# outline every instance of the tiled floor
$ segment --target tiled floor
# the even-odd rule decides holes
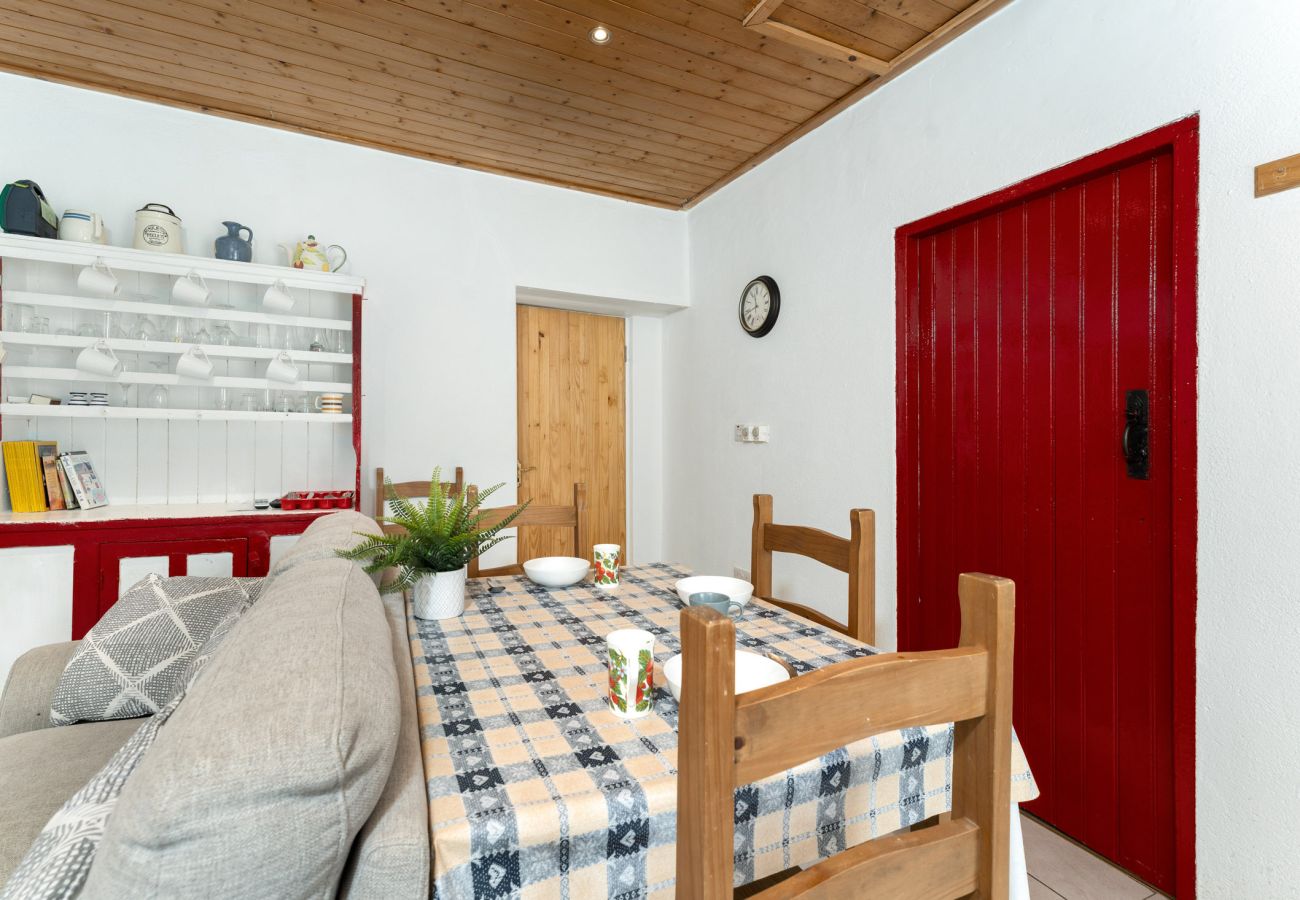
[[[1163,900],[1163,896],[1100,857],[1091,853],[1032,818],[1021,814],[1031,900]]]

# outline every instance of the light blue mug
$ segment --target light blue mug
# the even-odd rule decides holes
[[[688,600],[690,606],[704,606],[735,619],[743,612],[744,604],[732,600],[728,595],[717,592],[698,592],[689,595]]]

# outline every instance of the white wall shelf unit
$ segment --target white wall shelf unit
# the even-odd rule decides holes
[[[296,490],[356,489],[359,422],[353,415],[359,359],[354,323],[365,281],[355,276],[0,234],[0,342],[5,348],[0,380],[0,439],[57,441],[60,450],[87,450],[106,487],[111,507],[140,508],[172,505],[229,509]],[[118,377],[98,376],[76,368],[77,354],[103,336],[125,367]],[[78,285],[78,273],[100,260],[110,266],[120,286],[112,298],[87,292]],[[177,305],[171,295],[177,278],[200,275],[212,293],[207,306]],[[176,375],[176,362],[193,346],[200,346],[213,364],[213,377],[202,380]],[[288,384],[266,378],[267,364],[285,348],[299,369],[299,380]],[[261,299],[268,286],[280,281],[296,302],[288,312],[264,312]],[[276,411],[313,407],[316,394],[343,394],[342,413]],[[69,391],[99,391],[108,394],[108,406],[69,406]],[[0,477],[0,526],[12,516],[6,481]],[[51,405],[9,402],[35,394],[62,401]]]
[[[352,382],[301,381],[290,383],[278,382],[263,378],[251,377],[217,376],[203,380],[165,373],[124,372],[115,378],[93,375],[74,368],[36,367],[14,365],[7,368],[5,374],[10,378],[78,382],[83,384],[104,385],[138,384],[211,388],[227,387],[254,390],[265,390],[352,393]]]
[[[189,255],[164,253],[121,247],[54,240],[17,235],[0,234],[0,259],[20,258],[35,262],[59,263],[78,267],[92,264],[99,258],[112,268],[135,273],[176,277],[197,270],[206,278],[233,283],[266,286],[282,280],[288,288],[347,295],[364,294],[364,278],[340,273],[325,273],[265,264],[236,262]]]
[[[238,421],[336,423],[352,423],[352,414],[290,413],[262,411],[200,409],[196,410],[44,405],[5,403],[0,405],[0,416],[28,418],[127,419],[181,420],[190,421]]]
[[[79,350],[95,342],[99,338],[78,335],[40,334],[0,330],[0,343],[8,347],[19,346],[32,346],[73,349]],[[184,354],[191,346],[182,342],[164,341],[148,341],[114,338],[111,343],[116,352],[176,355]],[[268,360],[278,354],[278,349],[212,344],[202,344],[202,348],[209,357]],[[294,354],[298,360],[312,365],[329,364],[352,366],[353,358],[351,353],[312,352]]]
[[[227,321],[331,330],[350,331],[353,324],[348,320],[279,314],[233,308],[186,306],[131,297],[111,298],[73,296],[17,290],[6,291],[5,302],[54,309],[78,310],[116,314],[130,314],[212,321]]]

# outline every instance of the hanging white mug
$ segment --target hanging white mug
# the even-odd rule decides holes
[[[266,377],[271,380],[287,383],[296,383],[299,379],[299,369],[287,350],[281,350],[269,363],[266,372]]]
[[[211,292],[201,275],[194,269],[185,275],[178,277],[172,287],[172,298],[176,303],[194,306],[205,306],[210,302]]]
[[[116,377],[122,372],[123,366],[121,361],[117,358],[106,340],[100,339],[84,348],[78,355],[76,362],[76,369],[99,376]]]
[[[175,371],[178,376],[206,380],[211,378],[213,373],[213,365],[201,347],[192,346],[178,358]]]
[[[118,280],[112,271],[102,258],[96,258],[93,264],[82,268],[78,275],[78,286],[85,291],[107,297],[114,297],[119,293],[120,287]]]
[[[262,304],[264,308],[277,312],[289,312],[296,302],[283,280],[278,280],[269,286],[263,296]]]

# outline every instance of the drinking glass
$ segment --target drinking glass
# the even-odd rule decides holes
[[[212,338],[215,344],[221,346],[238,346],[240,342],[234,330],[225,322],[219,322],[214,328]]]
[[[23,304],[7,304],[5,308],[6,320],[5,329],[14,332],[28,331],[31,318],[35,312],[33,307]]]
[[[190,335],[189,342],[194,344],[203,345],[210,345],[212,342],[212,337],[205,325],[201,320],[196,320],[191,322],[192,325],[197,325],[197,327]]]
[[[154,385],[150,391],[148,397],[148,407],[156,409],[164,409],[168,408],[169,402],[169,393],[167,389],[164,385]]]
[[[140,341],[157,341],[159,334],[158,325],[148,316],[143,314],[138,316],[130,332],[132,339]]]
[[[243,411],[254,412],[260,409],[258,399],[255,393],[251,392],[244,392],[239,399],[239,409]]]
[[[133,383],[121,381],[115,381],[114,386],[118,394],[118,405],[124,407],[132,407],[136,405],[135,400],[138,386]],[[134,370],[132,363],[126,360],[122,360],[122,372],[125,373]]]
[[[234,399],[234,393],[232,389],[223,387],[215,390],[214,395],[213,408],[217,410],[230,410]]]
[[[34,315],[29,319],[27,332],[37,334],[49,334],[50,326],[50,321],[48,316]]]

